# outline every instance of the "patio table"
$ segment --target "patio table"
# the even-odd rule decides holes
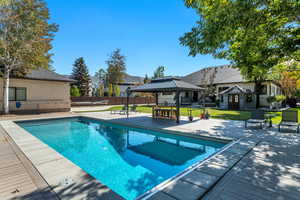
[[[174,109],[162,108],[154,108],[153,111],[153,117],[154,119],[161,118],[165,118],[172,119],[173,114],[175,114],[175,110]]]

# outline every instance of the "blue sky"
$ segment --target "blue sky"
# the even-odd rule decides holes
[[[154,69],[161,65],[166,66],[166,75],[185,75],[198,70],[204,67],[229,63],[228,61],[215,59],[209,55],[202,55],[195,57],[188,57],[188,48],[180,45],[178,39],[186,32],[190,30],[197,20],[197,16],[194,10],[186,8],[182,0],[161,0],[157,1],[149,0],[74,0],[70,1],[52,0],[46,0],[51,14],[51,20],[59,25],[59,30],[56,35],[53,45],[53,66],[58,73],[66,74],[70,74],[72,70],[72,65],[75,59],[83,56],[92,76],[100,67],[107,68],[105,62],[111,52],[119,47],[127,60],[127,70],[128,74],[143,76],[147,74],[152,77]]]

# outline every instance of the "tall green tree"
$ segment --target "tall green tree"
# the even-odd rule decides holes
[[[214,57],[226,59],[232,61],[233,66],[239,68],[244,77],[248,80],[255,82],[255,91],[257,99],[257,108],[259,105],[259,97],[262,87],[262,83],[267,77],[267,75],[272,67],[284,61],[293,59],[298,61],[300,57],[299,45],[300,41],[299,35],[300,31],[300,17],[299,19],[300,6],[298,0],[280,0],[272,1],[250,0],[218,0],[214,1],[208,0],[185,0],[186,5],[196,10],[200,16],[196,26],[189,32],[180,38],[181,44],[190,47],[190,55],[194,56],[198,54],[212,54]]]
[[[98,81],[98,86],[102,84],[106,85],[107,81],[107,74],[106,70],[105,70],[102,68],[100,68],[98,72],[95,73],[95,76],[99,82]]]
[[[91,82],[87,65],[86,65],[84,60],[83,57],[79,57],[81,58],[76,59],[74,64],[73,67],[72,77],[76,82],[73,84],[76,85],[79,90],[81,95],[84,96],[89,96],[90,90],[90,84]]]
[[[111,97],[114,95],[114,89],[112,84],[109,84],[108,89],[108,96]]]
[[[153,78],[161,78],[165,76],[164,74],[165,70],[165,67],[163,66],[159,66],[154,72]]]
[[[50,68],[51,58],[52,54],[48,52],[52,47],[51,42],[58,27],[57,25],[49,22],[50,17],[48,8],[43,0],[9,0],[0,2],[0,64],[5,69],[2,75],[4,84],[4,88],[3,109],[5,114],[9,113],[9,87],[10,83],[9,79],[12,73],[17,76],[23,76],[31,69],[42,67],[48,69]]]
[[[119,97],[121,93],[120,88],[118,85],[114,85],[114,96]]]
[[[114,85],[120,83],[122,83],[125,75],[126,69],[126,62],[125,64],[126,58],[121,54],[121,50],[120,49],[116,49],[110,56],[108,60],[106,62],[108,66],[107,71],[107,79],[109,84],[113,84]]]

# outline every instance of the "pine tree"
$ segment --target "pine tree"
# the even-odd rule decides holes
[[[77,86],[82,96],[89,96],[90,88],[90,84],[91,82],[89,74],[88,69],[83,58],[81,57],[77,59],[76,59],[74,64],[73,66],[73,70],[72,77],[76,82],[73,84]]]
[[[164,74],[165,70],[165,67],[163,66],[159,66],[154,72],[153,78],[155,79],[156,78],[161,78],[165,76]]]
[[[109,84],[113,84],[113,85],[124,82],[123,81],[124,76],[125,74],[126,68],[125,59],[126,61],[125,56],[121,55],[120,51],[122,50],[118,49],[114,51],[110,57],[106,62],[108,66],[107,71],[107,77]]]

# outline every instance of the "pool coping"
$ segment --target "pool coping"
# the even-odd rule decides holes
[[[47,181],[47,174],[42,169],[41,172],[36,165],[39,161],[35,161],[27,150],[22,149],[22,143],[17,144],[18,138],[14,133],[11,134],[6,128],[11,129],[6,123],[14,123],[12,125],[20,129],[19,131],[25,132],[34,138],[36,142],[42,143],[42,146],[46,146],[58,155],[59,160],[66,160],[64,162],[66,166],[71,166],[76,170],[73,170],[84,176],[90,176],[76,165],[61,155],[53,149],[36,138],[16,124],[15,122],[22,122],[40,120],[45,120],[62,119],[83,117],[118,125],[123,125],[128,127],[145,129],[153,131],[157,131],[168,134],[173,134],[196,138],[216,141],[230,143],[219,151],[205,159],[194,164],[178,174],[166,180],[140,196],[136,199],[157,199],[157,196],[166,195],[170,198],[177,199],[182,199],[176,190],[180,190],[181,185],[187,185],[191,186],[202,192],[195,197],[196,200],[205,194],[241,159],[255,146],[257,145],[259,141],[253,143],[253,139],[247,138],[241,138],[237,140],[235,139],[223,137],[214,137],[194,134],[182,131],[177,131],[158,128],[147,127],[135,125],[130,123],[113,121],[106,119],[81,115],[72,115],[74,116],[58,117],[46,117],[1,121],[0,124],[7,133],[15,142],[21,150],[37,169],[52,188],[56,187],[51,179]],[[207,166],[219,168],[224,168],[223,173],[219,174],[209,183],[209,187],[203,187],[193,183],[193,181],[187,181],[186,177],[193,173],[199,174],[203,176],[210,176],[214,177],[214,175],[207,173]],[[226,158],[222,158],[222,154],[226,154],[234,158],[227,167],[222,165]],[[92,177],[90,177],[101,184],[101,188],[105,187],[106,192],[111,193],[111,196],[118,195],[106,186],[102,185],[99,181]],[[173,187],[178,189],[172,190]],[[63,169],[68,171],[68,168]],[[57,179],[55,184],[58,184]],[[216,160],[219,155],[220,158]],[[231,149],[234,145],[235,147]]]

